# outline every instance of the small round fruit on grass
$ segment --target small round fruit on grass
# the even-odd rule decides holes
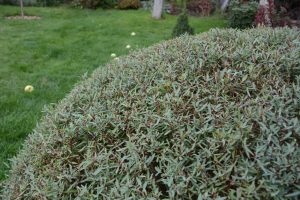
[[[27,85],[24,89],[25,92],[30,93],[34,90],[34,87],[31,85]]]

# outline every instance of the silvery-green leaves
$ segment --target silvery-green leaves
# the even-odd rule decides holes
[[[300,79],[299,75],[300,57],[299,31],[290,29],[259,29],[242,31],[216,29],[195,37],[185,36],[135,52],[96,70],[92,76],[78,84],[71,93],[54,108],[49,107],[43,119],[28,138],[19,154],[11,162],[11,173],[2,188],[3,199],[289,199],[298,199],[300,189],[300,122]]]

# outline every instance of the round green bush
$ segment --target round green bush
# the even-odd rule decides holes
[[[300,79],[299,75],[300,57],[300,34],[298,30],[286,29],[252,29],[244,31],[215,29],[201,35],[180,37],[133,53],[96,70],[91,77],[82,81],[57,106],[49,107],[43,119],[26,141],[21,151],[12,161],[10,175],[2,186],[2,198],[7,199],[286,199],[299,197],[300,174],[300,122]]]

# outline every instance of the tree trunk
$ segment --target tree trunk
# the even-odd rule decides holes
[[[23,0],[20,0],[20,1],[21,15],[23,19],[24,17],[23,4]]]
[[[272,12],[272,8],[270,8],[269,0],[260,0],[259,3],[259,13],[260,11],[262,16],[263,15],[261,20],[263,20],[257,25],[263,25],[269,27],[273,26],[272,25],[271,18]]]
[[[152,13],[152,17],[156,19],[161,19],[163,8],[163,0],[154,0],[154,4]]]
[[[259,3],[260,6],[267,6],[268,5],[268,1],[266,0],[260,0]]]
[[[224,11],[225,11],[229,4],[229,0],[222,0],[220,1],[221,5],[221,10]]]

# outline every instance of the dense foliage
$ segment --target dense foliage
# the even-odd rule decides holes
[[[101,8],[107,9],[114,8],[117,6],[118,1],[116,0],[102,0],[101,5],[100,3]]]
[[[206,16],[210,15],[213,9],[213,5],[211,1],[212,0],[189,0],[187,4],[187,10],[188,10],[190,14],[195,15],[202,16]]]
[[[290,0],[268,0],[268,6],[260,5],[258,11],[256,15],[255,21],[256,25],[264,25],[272,27],[282,27],[286,26],[293,27],[300,27],[300,1]]]
[[[56,6],[64,3],[68,3],[70,1],[68,0],[23,0],[24,7],[25,6]],[[0,4],[7,5],[19,5],[20,3],[20,1],[18,0],[0,0]]]
[[[280,199],[295,198],[299,195],[300,175],[300,147],[300,79],[299,75],[300,57],[300,34],[297,30],[287,29],[252,29],[245,31],[216,29],[200,35],[180,37],[133,53],[96,70],[93,75],[76,86],[72,92],[55,107],[49,107],[44,118],[27,140],[17,157],[12,160],[12,167],[9,178],[4,185],[2,194],[5,199],[102,199],[219,199],[224,196],[230,199]]]
[[[25,6],[36,6],[41,7],[39,6],[47,7],[54,6],[58,6],[63,4],[70,5],[74,7],[87,8],[91,9],[102,8],[106,9],[107,8],[115,8],[117,5],[117,0],[23,0],[24,7]],[[19,5],[19,0],[0,0],[0,4],[9,5]]]
[[[112,8],[116,7],[117,3],[117,0],[73,0],[72,2],[72,6],[77,7],[92,9],[103,8],[103,9]]]
[[[137,9],[141,7],[141,5],[140,0],[119,0],[118,4],[118,8],[121,9]]]
[[[64,4],[70,4],[74,1],[70,0],[23,0],[23,5],[26,6],[43,7],[49,7],[58,6]],[[19,6],[20,4],[20,0],[0,0],[0,5],[14,5]]]
[[[300,1],[298,0],[274,0],[276,12],[277,15],[282,18],[288,18],[287,21],[294,20],[300,20]]]
[[[193,28],[189,25],[188,18],[186,11],[184,11],[178,16],[177,21],[172,33],[172,37],[177,37],[184,34],[190,34],[190,35],[194,34],[194,32]]]
[[[232,0],[230,4],[229,10],[228,15],[229,13],[229,26],[233,28],[240,28],[242,29],[251,27],[255,25],[254,23],[256,14],[258,9],[258,3],[253,1],[252,1],[245,3],[240,2],[242,1],[236,0]]]
[[[217,5],[215,0],[186,0],[186,8],[187,12],[189,15],[200,16],[207,16],[209,15],[216,9]],[[183,5],[182,7],[183,1],[181,0],[174,0],[170,1],[170,13],[173,14],[180,14],[182,10]]]
[[[71,2],[71,0],[36,0],[37,4],[37,5],[42,6],[57,6],[62,4],[64,3],[68,4],[67,3]]]
[[[78,7],[84,8],[95,9],[99,7],[100,7],[101,0],[75,0],[72,2],[73,6]]]

